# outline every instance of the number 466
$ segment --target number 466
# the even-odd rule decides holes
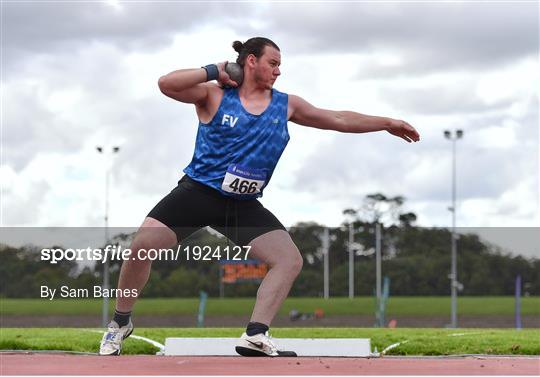
[[[249,181],[241,180],[237,178],[233,180],[229,186],[234,192],[238,192],[242,194],[247,194],[245,193],[251,194],[255,193],[257,189],[257,182],[254,182],[254,181],[250,183]]]

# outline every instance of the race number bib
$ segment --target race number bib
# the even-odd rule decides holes
[[[239,165],[233,164],[229,166],[224,178],[221,188],[227,192],[239,195],[254,195],[260,193],[266,181],[266,172],[260,169],[255,169],[241,166]]]

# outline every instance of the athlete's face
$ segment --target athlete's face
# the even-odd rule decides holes
[[[274,83],[277,79],[280,74],[280,70],[279,67],[281,63],[281,58],[280,51],[270,46],[265,46],[263,53],[256,61],[254,76],[255,80],[258,84],[266,89],[272,89]]]

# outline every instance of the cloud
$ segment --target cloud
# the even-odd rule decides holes
[[[538,168],[538,131],[538,4],[466,3],[415,4],[407,3],[309,3],[130,3],[23,3],[10,2],[2,5],[3,56],[2,174],[3,188],[3,225],[101,225],[103,220],[104,160],[95,151],[95,145],[121,145],[112,170],[111,205],[115,225],[138,226],[150,208],[175,185],[193,152],[197,121],[193,106],[179,103],[162,96],[156,85],[158,77],[177,68],[198,67],[209,62],[234,58],[231,41],[261,34],[275,40],[283,51],[283,64],[278,89],[301,95],[321,108],[345,109],[406,119],[421,130],[422,142],[411,146],[386,134],[347,135],[290,125],[291,141],[262,201],[289,225],[300,219],[340,222],[342,209],[359,204],[365,194],[380,191],[390,195],[405,195],[423,224],[448,223],[450,144],[442,136],[443,129],[464,128],[466,138],[458,143],[459,182],[464,221],[495,224],[503,218],[524,223],[534,215],[523,207],[538,198]]]
[[[481,69],[509,63],[519,58],[536,54],[538,45],[538,4],[486,3],[431,3],[427,4],[401,3],[350,3],[345,6],[329,3],[318,3],[307,6],[300,4],[273,4],[270,16],[270,30],[275,30],[276,35],[286,43],[288,52],[317,53],[323,54],[328,52],[359,53],[368,56],[382,52],[400,58],[401,64],[387,66],[370,63],[371,68],[362,72],[363,77],[402,74],[421,75],[432,71]],[[297,14],[302,14],[302,22],[298,22]],[[286,38],[294,34],[294,39]]]
[[[533,58],[515,60],[512,65],[506,66],[492,67],[480,73],[472,71],[458,72],[451,71],[439,74],[429,74],[400,79],[392,78],[385,78],[379,81],[379,96],[401,111],[411,114],[434,115],[441,114],[450,115],[459,114],[464,115],[485,114],[491,112],[509,111],[511,106],[528,106],[527,102],[537,95],[535,87],[530,83],[538,80],[538,61]]]
[[[424,87],[409,88],[405,87],[395,88],[388,87],[381,90],[382,92],[381,96],[398,109],[404,112],[428,115],[433,114],[444,114],[446,115],[484,112],[505,107],[509,107],[512,103],[512,99],[506,98],[494,103],[486,103],[485,99],[474,92],[474,83],[469,83],[461,81],[454,84],[438,85],[428,84]]]
[[[139,50],[156,51],[170,44],[175,33],[180,33],[200,28],[206,24],[225,23],[227,19],[240,15],[244,12],[249,12],[253,5],[215,2],[211,5],[188,2],[177,3],[171,2],[163,2],[156,4],[149,2],[122,2],[118,8],[112,7],[105,2],[60,2],[56,3],[35,1],[36,2],[10,2],[3,4],[3,27],[6,33],[4,37],[4,46],[7,55],[25,52],[34,53],[57,53],[97,41],[112,44],[126,51]]]
[[[305,158],[303,164],[290,174],[296,178],[291,182],[290,190],[308,194],[320,201],[332,200],[339,195],[340,208],[345,208],[349,202],[358,205],[366,194],[380,192],[390,195],[404,195],[413,209],[416,204],[424,214],[424,224],[443,220],[439,215],[445,211],[451,196],[451,145],[443,136],[443,130],[457,124],[466,131],[464,138],[457,142],[457,188],[459,199],[465,203],[470,224],[500,226],[516,220],[521,226],[528,215],[531,221],[536,210],[527,210],[529,203],[537,203],[539,199],[538,175],[539,167],[538,154],[538,125],[536,121],[538,114],[535,98],[524,100],[521,111],[510,113],[507,106],[484,109],[485,113],[479,112],[466,116],[449,112],[442,124],[435,122],[428,128],[430,117],[420,117],[418,122],[410,122],[418,126],[423,139],[418,144],[406,144],[386,133],[352,135],[332,134]],[[510,200],[515,203],[511,206],[507,206]],[[471,208],[477,208],[476,214]],[[506,204],[502,206],[503,197]]]

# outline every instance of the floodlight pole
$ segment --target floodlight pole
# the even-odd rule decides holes
[[[323,283],[323,291],[324,299],[329,299],[329,243],[330,245],[329,229],[325,226],[322,239],[323,263],[324,268]]]
[[[382,276],[382,266],[381,229],[381,224],[377,220],[375,229],[376,243],[375,241],[376,249],[376,286],[377,310],[376,308],[377,316],[377,326],[384,327],[384,323],[382,323],[381,315],[382,301],[382,290],[381,286]]]
[[[109,243],[109,232],[108,228],[109,216],[109,192],[110,168],[109,161],[105,157],[105,209],[104,222],[105,244],[105,248]],[[104,291],[110,289],[109,272],[109,259],[107,258],[103,264],[103,280],[102,287]],[[109,299],[108,294],[103,294],[102,319],[102,326],[106,327],[108,323],[108,319]],[[108,156],[103,146],[97,146],[96,150],[101,154]],[[120,148],[116,146],[111,149],[113,154],[119,153]]]
[[[458,324],[457,315],[457,289],[459,284],[457,278],[457,245],[456,222],[456,141],[463,137],[463,130],[456,130],[455,134],[448,130],[444,130],[444,137],[452,142],[452,205],[449,209],[452,213],[451,253],[451,272],[450,276],[451,282],[451,328],[457,328]]]
[[[354,297],[354,249],[353,245],[354,239],[354,226],[352,222],[350,222],[349,225],[349,240],[348,244],[349,260],[349,299],[355,298]]]

